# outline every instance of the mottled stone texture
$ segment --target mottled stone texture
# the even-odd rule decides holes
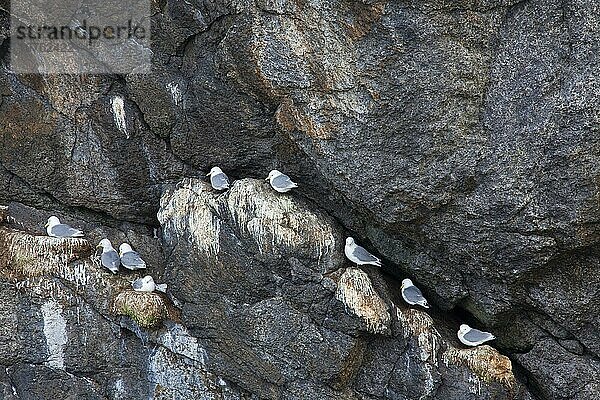
[[[216,195],[205,182],[186,180],[167,191],[162,201],[159,215],[168,256],[167,265],[173,289],[182,304],[182,321],[206,349],[209,369],[226,377],[260,398],[277,399],[440,399],[444,398],[477,399],[529,399],[528,394],[515,380],[509,359],[488,348],[456,350],[457,341],[440,333],[433,320],[423,311],[409,309],[401,303],[397,281],[387,281],[376,267],[361,269],[347,265],[343,257],[343,239],[339,225],[309,204],[275,192],[266,183],[255,180],[238,180],[226,194]]]
[[[162,191],[183,177],[199,176],[218,164],[234,178],[263,177],[275,166],[292,175],[300,185],[296,195],[339,223],[340,234],[349,233],[384,258],[389,280],[410,276],[440,310],[440,318],[467,320],[498,335],[496,345],[520,367],[523,380],[540,400],[589,399],[600,395],[600,326],[599,181],[600,171],[598,49],[600,30],[597,4],[592,0],[370,1],[333,0],[177,1],[154,2],[154,72],[146,76],[19,76],[8,72],[9,47],[6,39],[1,49],[5,62],[0,73],[0,201],[16,201],[36,208],[63,212],[94,227],[100,225],[137,238],[152,237]],[[246,315],[248,325],[260,316],[299,311],[284,295],[278,302],[257,303],[276,293],[272,275],[278,271],[267,256],[262,262],[269,267],[248,281],[231,275],[241,287],[229,295],[222,285],[202,299],[194,298],[193,278],[188,273],[196,263],[166,264],[174,295],[185,300],[183,312],[194,332],[226,342],[239,338],[233,316],[223,316],[216,327],[194,312],[211,301],[254,305],[256,318]],[[252,393],[271,394],[303,389],[299,382],[339,379],[339,369],[324,370],[301,351],[305,358],[285,380],[281,369],[257,371],[258,362],[247,364],[241,379]],[[234,247],[226,258],[233,268],[241,268],[247,249]],[[360,393],[371,393],[377,385],[356,375],[353,382],[364,382]],[[219,352],[218,366],[223,373],[235,363]],[[327,339],[338,343],[333,360],[351,350],[341,341]],[[300,313],[297,320],[282,328],[295,332],[304,325]],[[392,344],[384,344],[380,353],[394,353]],[[114,115],[124,113],[125,127]],[[302,257],[315,257],[306,248]]]
[[[384,276],[380,270],[347,265],[343,255],[342,227],[312,203],[274,192],[265,181],[248,179],[236,181],[226,194],[214,193],[208,183],[195,179],[186,179],[166,189],[158,216],[162,227],[165,275],[170,287],[167,295],[133,292],[128,283],[139,274],[113,274],[99,266],[82,240],[33,236],[11,225],[0,228],[0,254],[1,344],[0,363],[4,366],[0,381],[8,399],[175,399],[179,400],[238,399],[399,399],[532,400],[526,386],[515,378],[510,359],[487,345],[473,350],[461,348],[452,331],[458,322],[406,307],[401,300],[397,281]],[[181,310],[163,314],[155,312],[149,298],[160,299],[161,307]],[[150,254],[157,241],[139,249]],[[153,262],[148,266],[153,275],[161,272]],[[91,237],[105,233],[102,226]]]

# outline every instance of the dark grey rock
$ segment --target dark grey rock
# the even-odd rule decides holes
[[[276,399],[325,398],[407,398],[444,398],[444,393],[462,393],[460,398],[528,398],[526,393],[516,394],[513,389],[522,389],[512,374],[509,360],[487,347],[476,350],[459,350],[454,347],[454,340],[442,337],[434,326],[434,321],[423,312],[395,306],[400,300],[398,287],[390,288],[377,270],[372,268],[366,272],[350,266],[343,256],[344,241],[339,225],[308,202],[274,192],[266,182],[248,179],[235,182],[230,190],[222,194],[214,192],[208,183],[188,179],[166,191],[158,217],[163,226],[171,287],[182,303],[182,322],[206,349],[209,369],[262,398]],[[451,376],[453,380],[452,388],[446,381]]]
[[[578,341],[574,340],[562,340],[558,342],[562,347],[573,354],[582,355],[584,354],[584,349],[582,345]]]
[[[362,1],[202,1],[190,3],[168,0],[155,3],[154,67],[150,76],[44,77],[14,75],[5,64],[0,72],[0,203],[19,203],[82,221],[94,241],[103,234],[133,239],[135,247],[147,249],[158,274],[170,276],[174,294],[185,302],[183,315],[199,331],[203,316],[194,314],[193,286],[200,277],[190,277],[188,269],[197,262],[189,258],[179,270],[172,265],[163,271],[164,260],[152,238],[163,189],[181,178],[205,174],[211,166],[219,164],[232,178],[263,177],[274,167],[285,170],[301,184],[296,195],[311,200],[371,250],[384,257],[387,272],[396,279],[410,276],[448,316],[472,319],[498,336],[498,345],[518,363],[543,397],[554,398],[552,393],[579,393],[572,390],[572,377],[595,368],[599,354],[600,299],[598,205],[597,62],[598,25],[593,1],[517,0],[390,2]],[[305,290],[322,296],[335,290],[325,278],[320,288],[304,255],[288,255],[292,276],[279,276],[260,269],[241,282],[239,301],[268,302],[265,306],[288,310],[290,302],[269,303],[282,284],[291,298]],[[278,262],[248,249],[229,246],[231,263],[250,258],[275,269]],[[554,352],[540,347],[560,340],[577,340],[584,350]],[[111,108],[116,96],[123,98],[127,129],[117,128]],[[9,17],[2,11],[0,38],[7,39]],[[322,319],[332,310],[320,300],[314,313]],[[255,383],[267,394],[278,376],[266,374],[270,383]],[[340,311],[335,322],[349,329],[359,323],[344,319]],[[226,293],[215,292],[201,303],[220,302]],[[545,362],[550,352],[563,367],[555,369]],[[22,223],[31,231],[41,232],[37,223]],[[247,385],[257,381],[249,365]],[[8,63],[8,44],[3,42],[3,56]],[[289,393],[302,394],[302,390],[292,386]],[[308,380],[305,370],[297,376]],[[212,326],[204,334],[216,334]]]
[[[227,399],[240,398],[242,392],[223,379],[210,373],[204,366],[204,350],[198,346],[197,339],[189,335],[184,327],[171,321],[155,331],[144,331],[134,324],[123,323],[124,318],[116,315],[113,303],[117,295],[130,288],[130,280],[140,275],[128,274],[113,275],[89,259],[89,252],[78,253],[74,243],[62,242],[62,250],[56,239],[33,236],[18,230],[0,227],[0,345],[0,394],[6,399],[136,399],[152,397],[156,399],[204,399],[212,398]],[[54,253],[70,254],[70,262]],[[150,247],[141,247],[143,253],[149,252]]]
[[[525,366],[531,372],[533,387],[545,398],[554,400],[573,399],[581,400],[595,398],[600,392],[600,386],[597,380],[597,376],[600,371],[600,363],[596,360],[582,361],[583,357],[568,352],[550,338],[535,345],[530,352],[516,356],[517,360]]]

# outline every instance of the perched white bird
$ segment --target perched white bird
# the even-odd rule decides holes
[[[66,224],[61,224],[59,219],[55,216],[51,216],[48,220],[45,226],[48,235],[52,237],[63,238],[67,238],[71,237],[75,238],[79,238],[84,236],[84,234],[81,230],[75,229],[70,226]]]
[[[152,277],[150,276],[144,276],[146,277],[136,279],[132,284],[132,286],[135,291],[144,292],[152,292],[155,290],[156,286],[154,281]]]
[[[127,243],[122,243],[119,248],[119,254],[121,263],[126,269],[132,270],[145,269],[146,265],[145,261],[140,257],[139,253],[133,250],[131,246]]]
[[[457,334],[460,341],[464,344],[468,346],[477,346],[482,344],[488,341],[494,340],[495,336],[490,333],[471,328],[468,324],[462,324],[459,329],[458,334]]]
[[[408,304],[413,305],[419,305],[425,308],[429,308],[427,301],[420,290],[416,287],[410,279],[405,279],[402,281],[401,292],[403,298]]]
[[[102,248],[101,263],[104,267],[108,269],[114,274],[118,272],[120,264],[120,258],[117,252],[113,247],[111,242],[107,239],[102,239],[96,248]]]
[[[136,279],[132,284],[133,290],[141,292],[153,292],[156,290],[166,292],[167,286],[166,284],[156,284],[151,276],[148,275],[144,277]]]
[[[207,176],[211,176],[210,177],[211,186],[216,190],[224,190],[229,189],[229,180],[226,174],[218,167],[213,167],[210,172]]]
[[[367,265],[381,266],[381,260],[370,253],[362,247],[357,245],[352,237],[348,237],[346,240],[345,249],[345,254],[348,259],[358,265]]]
[[[268,180],[273,188],[275,190],[280,193],[285,193],[299,186],[295,183],[286,175],[277,170],[272,170],[268,176],[265,180]]]

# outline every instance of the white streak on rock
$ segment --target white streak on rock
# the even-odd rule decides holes
[[[174,104],[178,106],[180,105],[183,99],[183,94],[180,87],[178,83],[174,82],[171,82],[167,84],[167,89],[170,91]]]
[[[111,101],[112,107],[113,117],[115,124],[120,132],[126,135],[127,139],[130,139],[130,136],[127,130],[126,118],[124,106],[124,102],[123,98],[119,96],[114,96]]]
[[[64,352],[63,350],[68,340],[66,328],[66,321],[62,315],[62,311],[60,305],[54,301],[51,300],[42,305],[41,309],[44,323],[43,330],[48,350],[48,357],[45,365],[50,367],[64,370]]]
[[[469,392],[476,395],[481,396],[481,391],[482,383],[481,381],[476,375],[472,374],[468,374],[467,380],[469,384],[468,389],[469,387]]]
[[[168,238],[170,232],[179,232],[182,239],[187,240],[208,256],[215,256],[219,254],[223,223],[234,228],[255,241],[259,252],[263,254],[282,254],[295,251],[304,257],[318,259],[318,268],[325,273],[333,267],[331,258],[338,243],[331,222],[326,219],[323,214],[314,212],[292,198],[274,193],[255,181],[249,180],[236,181],[228,192],[216,196],[207,183],[194,179],[183,179],[177,188],[163,197],[158,217]]]
[[[126,393],[123,379],[121,378],[115,382],[114,387],[114,396],[115,400],[119,400],[126,399]]]
[[[305,254],[306,258],[316,256],[320,265],[323,256],[332,253],[336,245],[336,241],[331,224],[320,214],[311,211],[289,196],[283,196],[272,191],[265,192],[258,185],[237,181],[228,193],[227,204],[229,213],[242,232],[250,236],[256,241],[259,251],[264,254],[289,249],[294,249],[298,251],[302,249],[310,249],[310,254]]]
[[[368,331],[374,333],[381,333],[388,332],[391,318],[386,304],[373,287],[369,276],[364,272],[358,268],[347,268],[339,280],[335,295],[336,299],[342,302],[352,313],[365,321]]]
[[[438,367],[438,351],[442,341],[439,333],[434,326],[433,320],[428,314],[423,311],[414,309],[408,309],[402,310],[395,307],[397,317],[401,325],[402,333],[405,338],[416,337],[417,343],[420,350],[420,357],[422,361]]]
[[[194,185],[192,180],[184,180],[179,188],[170,195],[167,201],[161,200],[161,209],[158,215],[160,221],[167,226],[162,228],[166,232],[185,232],[189,235],[186,239],[204,253],[211,256],[218,256],[220,249],[220,240],[221,222],[214,212],[215,203],[210,199],[211,194],[209,188],[201,184]]]
[[[205,350],[199,346],[198,339],[190,335],[185,327],[179,324],[175,324],[157,339],[157,342],[167,348],[172,352],[183,356],[200,363],[203,367],[206,363],[207,359],[207,354]]]
[[[150,356],[148,362],[148,380],[150,384],[149,400],[158,399],[198,399],[215,400],[223,398],[219,395],[220,389],[214,382],[214,378],[207,372],[193,363],[183,361],[180,356],[171,352],[165,347],[159,346]]]

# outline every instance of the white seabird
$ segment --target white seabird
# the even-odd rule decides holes
[[[145,261],[140,257],[139,253],[133,250],[131,246],[127,243],[122,243],[119,248],[119,254],[121,263],[126,269],[132,270],[145,269],[146,265]]]
[[[167,286],[166,284],[156,284],[151,276],[148,275],[144,277],[136,279],[132,284],[134,291],[151,293],[157,290],[162,292],[166,292]]]
[[[119,255],[113,247],[111,242],[107,239],[102,239],[96,248],[102,248],[101,263],[104,267],[108,269],[114,274],[118,272],[120,264],[120,259]]]
[[[211,176],[210,177],[211,186],[216,190],[224,190],[229,189],[229,180],[226,174],[218,167],[213,167],[210,172],[207,176]]]
[[[462,324],[459,329],[457,335],[460,341],[464,344],[471,347],[480,345],[488,341],[494,340],[496,338],[493,334],[475,329],[466,324]]]
[[[268,176],[265,180],[268,180],[273,188],[275,190],[280,193],[285,193],[299,186],[295,183],[286,175],[277,170],[272,170]]]
[[[48,220],[45,226],[48,235],[52,237],[61,238],[80,238],[84,236],[83,231],[73,228],[66,224],[61,224],[60,220],[55,216],[51,216]]]
[[[401,293],[403,298],[408,304],[413,305],[419,305],[425,308],[429,308],[427,301],[420,290],[420,289],[416,287],[410,279],[404,279],[402,282]]]
[[[345,249],[345,254],[348,259],[358,265],[368,265],[381,266],[381,260],[370,253],[362,247],[357,245],[352,237],[348,237],[346,240]]]

